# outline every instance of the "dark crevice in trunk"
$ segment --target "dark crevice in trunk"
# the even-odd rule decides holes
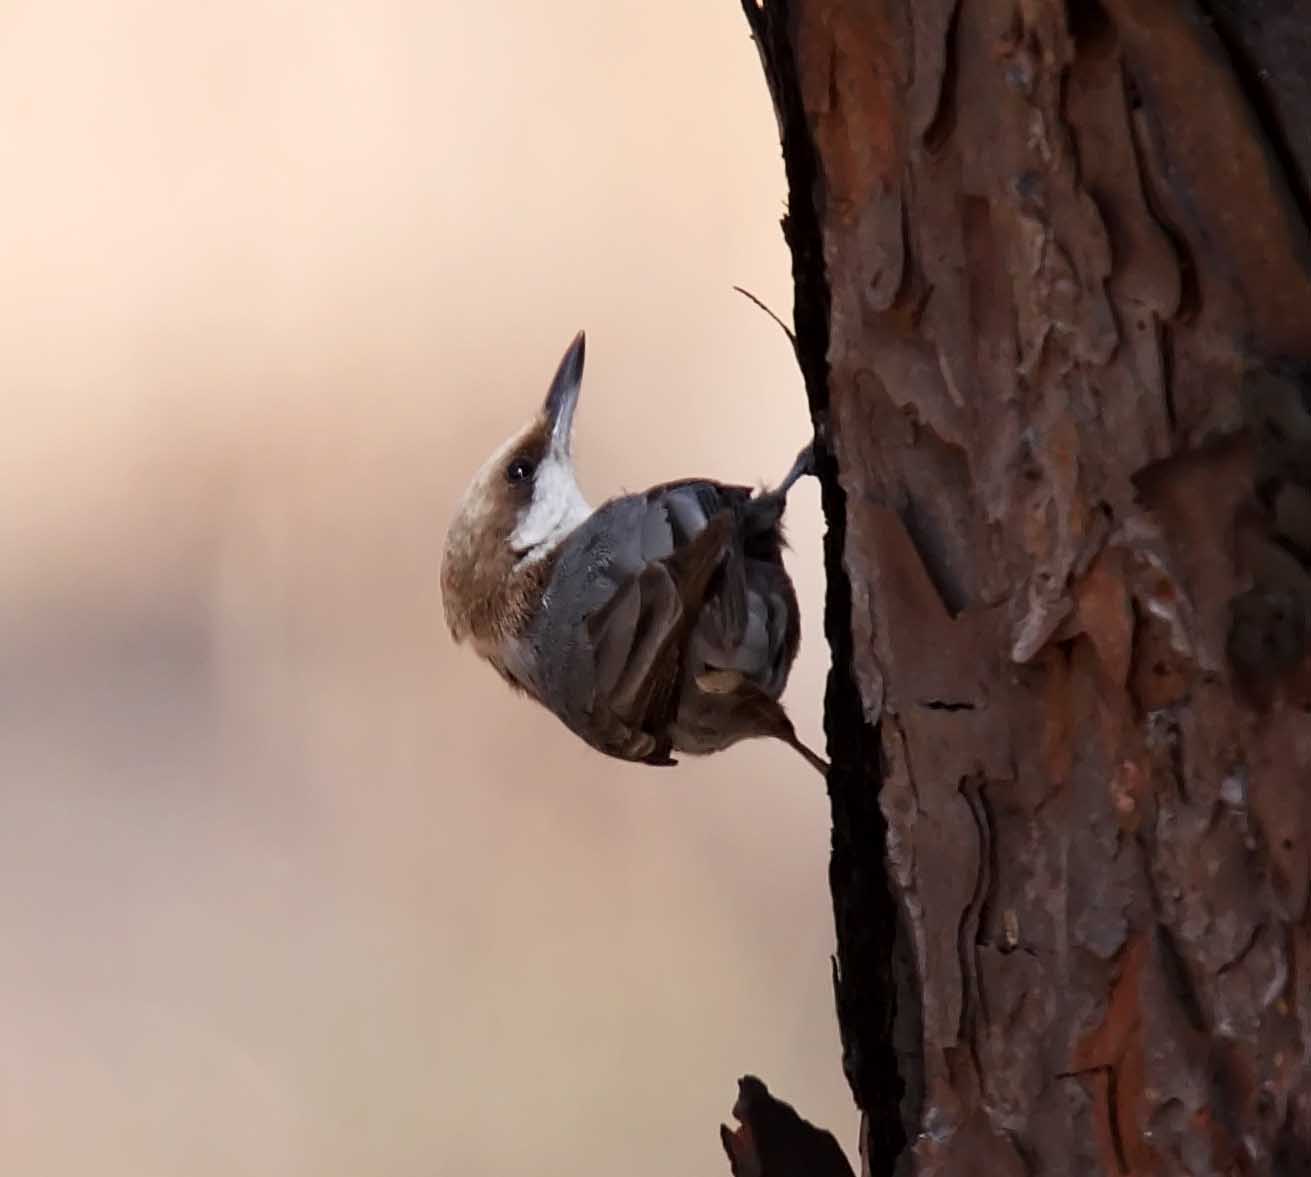
[[[1278,113],[1267,82],[1269,71],[1254,56],[1244,37],[1241,26],[1242,14],[1231,4],[1215,0],[1197,0],[1197,5],[1214,32],[1227,57],[1237,83],[1253,117],[1260,126],[1266,143],[1277,164],[1280,174],[1305,226],[1311,229],[1311,189]]]
[[[790,4],[775,0],[759,8],[754,0],[742,0],[743,11],[754,35],[779,123],[790,200],[782,228],[791,252],[795,291],[794,320],[797,350],[816,432],[816,455],[826,521],[825,556],[827,583],[825,630],[833,657],[825,697],[825,727],[832,766],[828,779],[833,824],[830,881],[834,901],[837,949],[835,987],[844,1051],[844,1069],[858,1105],[868,1115],[869,1173],[891,1175],[907,1141],[899,1109],[904,1088],[891,1032],[897,1009],[892,963],[898,920],[896,903],[884,863],[887,826],[877,800],[882,776],[879,732],[866,719],[853,671],[852,596],[844,563],[846,504],[830,442],[828,364],[830,297],[817,204],[822,182],[791,49]]]
[[[959,20],[960,3],[956,2],[951,12],[944,41],[944,69],[939,91],[937,106],[932,119],[922,136],[923,149],[930,155],[936,155],[947,143],[955,129],[956,121],[956,97],[958,64],[957,57],[957,32]]]
[[[1130,113],[1131,133],[1129,138],[1141,180],[1144,198],[1154,221],[1174,249],[1179,270],[1180,292],[1177,306],[1172,317],[1172,323],[1187,323],[1196,319],[1201,307],[1201,292],[1197,264],[1183,230],[1166,214],[1161,194],[1157,189],[1160,178],[1157,165],[1160,154],[1157,138],[1160,129],[1153,127],[1144,109],[1137,81],[1127,66],[1122,71],[1126,104]],[[1174,410],[1171,402],[1170,411],[1172,425]],[[1168,322],[1162,329],[1169,330]]]

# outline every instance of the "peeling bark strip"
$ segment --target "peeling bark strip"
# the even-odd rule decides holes
[[[835,662],[828,693],[839,1016],[848,1078],[865,1117],[866,1173],[891,1173],[908,1134],[907,1167],[921,1173],[1155,1174],[1300,1171],[1311,1162],[1311,241],[1311,8],[1289,0],[744,0],[779,118],[791,194],[785,232],[793,250],[798,348],[823,454],[829,637]]]

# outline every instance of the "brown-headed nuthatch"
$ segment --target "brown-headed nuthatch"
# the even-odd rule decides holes
[[[778,488],[759,493],[705,479],[688,479],[613,498],[593,511],[576,485],[570,437],[583,372],[584,336],[579,332],[561,361],[540,412],[486,462],[467,489],[448,532],[442,568],[443,603],[449,628],[457,642],[467,641],[513,686],[540,702],[592,747],[617,758],[657,765],[675,764],[669,753],[704,754],[723,749],[745,738],[769,736],[784,740],[823,773],[826,763],[800,742],[779,700],[799,645],[799,614],[794,589],[781,561],[781,520],[789,487],[813,466],[808,446]]]

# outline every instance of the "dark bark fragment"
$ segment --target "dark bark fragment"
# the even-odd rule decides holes
[[[734,1177],[854,1177],[851,1167],[831,1133],[816,1127],[804,1119],[788,1104],[775,1098],[758,1078],[748,1075],[739,1080],[738,1096],[732,1113],[739,1126],[735,1129],[721,1124],[720,1137]]]

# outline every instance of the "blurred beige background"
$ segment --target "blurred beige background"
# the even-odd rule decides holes
[[[754,745],[665,773],[603,761],[448,641],[436,577],[447,516],[472,470],[534,407],[569,336],[585,326],[590,350],[578,434],[583,486],[593,497],[697,472],[753,482],[783,473],[808,430],[801,386],[782,333],[729,287],[743,283],[784,313],[790,306],[780,154],[760,67],[735,0],[665,4],[330,0],[211,4],[132,0],[10,0],[0,22],[0,354],[4,355],[0,553],[0,1171],[27,1176],[724,1174],[716,1133],[743,1070],[754,1070],[854,1150],[855,1119],[842,1078],[829,983],[828,808],[814,775],[790,752]],[[810,483],[793,495],[793,558],[807,634],[788,698],[802,736],[819,747],[823,666],[818,494]]]

